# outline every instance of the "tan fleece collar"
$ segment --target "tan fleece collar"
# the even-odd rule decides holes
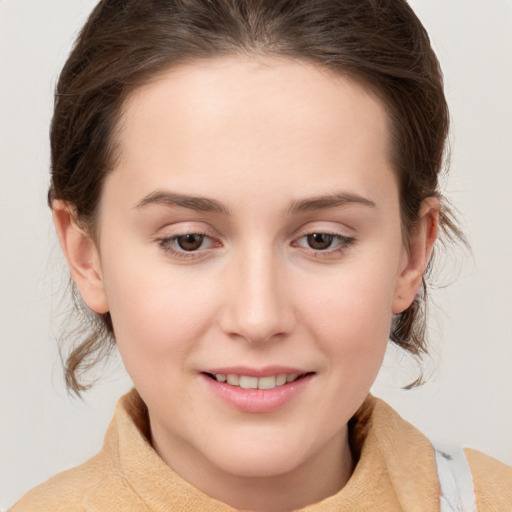
[[[354,472],[346,486],[335,495],[301,510],[311,512],[344,511],[373,512],[401,511],[408,512],[438,512],[439,506],[437,472],[433,451],[429,440],[381,400],[369,395],[351,421],[351,444],[357,463]],[[167,512],[171,503],[173,509],[185,512],[233,511],[234,509],[204,494],[176,474],[155,452],[148,441],[149,430],[146,407],[136,391],[132,390],[120,400],[113,420],[107,433],[103,450],[108,452],[110,460],[120,475],[152,512]]]

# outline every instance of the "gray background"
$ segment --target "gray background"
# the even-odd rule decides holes
[[[473,246],[473,257],[461,254],[457,260],[447,263],[446,282],[457,278],[453,285],[435,292],[431,321],[432,357],[425,365],[430,381],[421,388],[405,392],[399,388],[415,377],[415,363],[391,348],[373,391],[396,407],[401,414],[432,437],[478,448],[512,465],[512,148],[512,4],[511,0],[415,0],[410,2],[428,29],[444,69],[453,122],[452,141],[452,172],[446,185],[450,197],[460,211],[464,227]],[[49,156],[48,133],[54,83],[76,33],[96,2],[91,0],[0,0],[0,321],[0,510],[11,504],[27,490],[61,470],[80,463],[98,450],[117,398],[131,386],[118,361],[104,370],[106,377],[80,402],[66,396],[54,336],[59,318],[53,314],[62,298],[68,275],[58,249],[45,202]]]

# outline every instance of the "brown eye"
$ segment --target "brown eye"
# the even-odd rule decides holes
[[[192,233],[177,237],[176,240],[177,245],[184,251],[194,251],[200,249],[203,243],[205,237],[206,236],[202,234]]]
[[[307,236],[307,242],[310,248],[317,250],[324,250],[329,248],[332,244],[334,237],[335,236],[327,233],[313,233],[308,235]]]

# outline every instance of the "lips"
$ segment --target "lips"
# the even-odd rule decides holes
[[[294,399],[304,391],[312,380],[316,372],[305,372],[300,370],[281,367],[274,367],[261,370],[238,367],[209,370],[201,373],[210,390],[225,402],[243,412],[256,413],[263,413],[275,411]]]

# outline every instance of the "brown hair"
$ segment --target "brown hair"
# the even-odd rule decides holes
[[[353,78],[372,89],[386,105],[391,122],[393,161],[400,183],[401,215],[405,237],[411,231],[424,198],[435,196],[443,200],[438,190],[449,120],[440,67],[423,26],[405,0],[103,0],[96,6],[78,37],[58,81],[51,132],[51,157],[52,179],[48,200],[60,199],[73,204],[79,221],[92,233],[103,180],[115,162],[115,132],[123,103],[134,90],[178,63],[238,54],[283,56],[295,59],[306,59],[330,70]],[[82,375],[115,343],[110,315],[92,316],[87,312],[87,319],[63,345],[68,347],[65,365],[67,388],[77,393],[87,388]],[[416,356],[426,353],[425,332],[425,311],[427,286],[425,280],[421,292],[409,308],[394,318],[390,335],[392,341]],[[462,238],[445,203],[441,201],[440,225],[448,239]]]

